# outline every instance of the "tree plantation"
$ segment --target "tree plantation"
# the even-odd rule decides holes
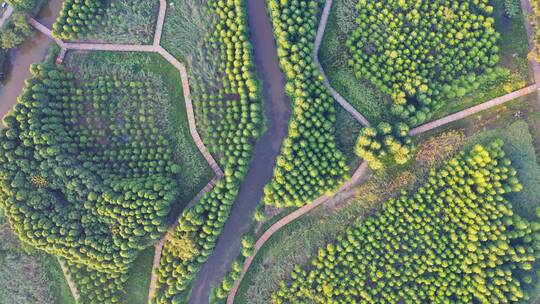
[[[497,40],[499,36],[493,26],[494,20],[491,16],[493,9],[488,0],[469,0],[465,1],[445,0],[421,1],[389,0],[382,1],[374,0],[360,0],[357,5],[358,15],[356,21],[358,26],[352,33],[347,43],[351,56],[348,63],[354,70],[358,78],[367,78],[384,92],[392,96],[394,104],[392,113],[414,125],[421,123],[430,117],[432,110],[440,107],[444,101],[443,90],[452,91],[453,82],[461,77],[473,74],[491,73],[493,66],[499,62]]]
[[[114,303],[131,304],[126,301],[125,292],[125,284],[127,280],[127,274],[124,272],[103,272],[92,269],[84,265],[68,262],[67,265],[73,281],[80,295],[80,303],[96,304],[109,303]]]
[[[31,66],[32,78],[28,79],[13,113],[5,118],[8,128],[1,130],[0,140],[2,144],[0,153],[1,185],[0,201],[13,228],[23,241],[93,271],[112,273],[125,272],[140,250],[150,245],[152,241],[158,239],[167,228],[166,217],[179,195],[176,176],[180,170],[167,143],[166,124],[161,113],[165,112],[159,102],[160,83],[152,79],[126,80],[111,75],[88,79],[62,67],[43,64]]]
[[[424,184],[413,193],[389,200],[383,206],[381,211],[368,218],[319,250],[318,255],[307,269],[296,267],[291,274],[291,282],[282,284],[280,290],[273,295],[273,303],[488,303],[518,303],[529,298],[523,287],[533,282],[534,268],[540,254],[540,220],[529,221],[513,212],[508,196],[512,192],[520,191],[522,187],[510,162],[502,149],[502,141],[497,140],[485,147],[476,144],[470,152],[461,152],[436,171],[432,170]]]
[[[357,5],[358,13],[357,21],[358,25],[347,43],[352,57],[349,62],[359,78],[364,77],[369,79],[384,92],[392,96],[394,103],[393,114],[407,120],[413,125],[421,123],[430,117],[430,112],[443,104],[442,94],[444,85],[452,86],[454,79],[473,73],[480,74],[488,71],[499,61],[497,42],[498,34],[493,27],[494,19],[490,16],[493,10],[488,4],[488,0],[460,1],[447,0],[425,1],[410,1],[392,0],[384,1],[360,0]]]
[[[53,34],[56,38],[66,40],[74,40],[78,38],[86,32],[92,29],[101,22],[104,11],[104,0],[65,0],[59,16],[53,26]]]
[[[287,80],[285,89],[292,102],[293,111],[290,123],[288,137],[283,141],[281,153],[274,171],[274,177],[265,189],[264,203],[278,207],[302,206],[309,203],[324,193],[338,188],[346,178],[347,169],[345,156],[336,146],[334,123],[336,119],[335,102],[325,88],[320,74],[313,61],[313,44],[318,23],[319,3],[315,1],[279,1],[269,0],[268,6],[276,40],[280,64]]]
[[[233,1],[213,1],[208,3],[206,7],[212,15],[213,25],[206,34],[202,52],[194,60],[214,67],[210,71],[203,69],[193,69],[194,81],[189,82],[193,88],[194,104],[203,127],[205,143],[217,158],[224,171],[224,176],[210,192],[206,193],[194,207],[184,211],[178,221],[179,225],[164,246],[158,270],[158,288],[154,303],[179,303],[186,300],[186,295],[201,266],[208,258],[212,252],[229,214],[238,193],[238,188],[247,171],[252,152],[252,145],[259,136],[263,121],[261,112],[258,82],[254,74],[253,59],[249,42],[244,4],[242,0]]]

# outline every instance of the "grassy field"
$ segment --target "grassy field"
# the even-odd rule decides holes
[[[162,46],[179,60],[185,63],[189,62],[195,54],[201,51],[200,49],[203,43],[204,37],[210,26],[212,18],[202,6],[207,2],[203,0],[169,0],[166,15],[163,31],[162,42]]]
[[[154,247],[152,246],[140,252],[138,257],[130,270],[126,290],[128,304],[146,304],[148,301],[148,286],[149,288],[152,269],[152,265],[154,256]]]
[[[341,107],[342,106],[337,105],[337,119],[335,124],[336,132],[336,136],[338,148],[345,154],[348,160],[348,165],[352,174],[361,163],[361,159],[356,155],[355,150],[356,141],[362,126],[353,116]]]
[[[213,176],[213,172],[208,164],[197,148],[190,135],[180,76],[177,70],[158,54],[111,52],[93,52],[89,53],[70,53],[67,58],[67,65],[98,76],[103,73],[118,73],[140,77],[154,77],[160,79],[166,89],[162,94],[169,102],[168,115],[169,133],[179,161],[182,168],[178,182],[181,190],[181,199],[173,211],[173,217],[204,187]]]
[[[278,231],[260,251],[243,281],[235,303],[247,304],[268,303],[272,292],[277,289],[278,283],[289,275],[295,265],[304,265],[316,254],[319,247],[339,234],[348,226],[362,220],[377,208],[383,202],[392,196],[398,195],[401,189],[410,190],[414,188],[428,170],[412,161],[405,166],[399,167],[378,175],[372,175],[368,181],[356,188],[356,193],[351,199],[336,206],[322,206]],[[513,194],[510,198],[517,212],[529,218],[533,209],[540,206],[540,171],[536,155],[540,149],[540,123],[537,96],[534,94],[486,112],[481,113],[481,118],[474,116],[455,123],[449,127],[436,130],[419,138],[419,142],[438,135],[451,129],[458,129],[465,133],[466,139],[462,147],[469,147],[476,143],[482,143],[497,137],[505,141],[504,149],[512,160],[524,189],[519,193]],[[538,291],[528,291],[532,294],[538,294]]]
[[[354,10],[355,0],[334,0],[331,12],[319,54],[319,58],[332,86],[372,123],[389,119],[389,106],[391,102],[390,98],[375,88],[369,81],[356,78],[353,71],[348,66],[347,61],[350,57],[345,43],[355,27],[354,22],[355,15]],[[528,46],[526,33],[523,21],[523,16],[520,11],[517,17],[510,19],[504,14],[504,0],[495,0],[491,2],[494,7],[495,28],[502,35],[499,43],[501,60],[500,65],[510,71],[510,75],[506,81],[485,86],[461,98],[447,101],[446,106],[435,112],[432,119],[438,118],[505,94],[522,87],[532,82],[532,77],[527,59]]]
[[[50,285],[50,289],[51,293],[56,300],[58,304],[75,304],[75,301],[72,295],[68,284],[66,280],[63,272],[57,260],[54,256],[46,254],[39,254],[38,259],[40,266],[44,273],[46,278]]]
[[[61,269],[56,259],[52,256],[23,245],[11,230],[2,215],[0,213],[0,303],[34,304],[38,303],[75,304],[75,303]]]
[[[390,97],[376,89],[368,80],[358,80],[355,76],[353,71],[346,62],[349,58],[349,54],[345,43],[354,28],[355,20],[354,7],[356,0],[334,0],[322,43],[320,49],[319,58],[332,86],[354,107],[371,122],[385,120],[389,118],[387,109],[391,103]]]
[[[109,0],[106,6],[105,13],[101,23],[95,29],[91,30],[80,40],[113,43],[138,44],[151,44],[153,41],[159,6],[159,0]]]

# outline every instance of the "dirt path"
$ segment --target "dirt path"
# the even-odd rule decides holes
[[[534,47],[534,34],[533,30],[532,25],[528,20],[529,16],[535,16],[529,0],[521,0],[521,7],[523,12],[525,24],[528,39],[529,51]],[[535,83],[538,85],[540,82],[540,66],[538,62],[534,60],[530,60],[530,65],[531,63]],[[540,93],[538,96],[539,104],[540,102]]]
[[[71,277],[71,275],[67,266],[64,261],[59,258],[57,258],[58,262],[59,263],[67,282],[73,297],[74,297],[75,302],[78,303],[80,298],[80,295]]]
[[[433,121],[412,129],[409,133],[412,136],[417,135],[442,126],[455,121],[462,119],[480,112],[505,103],[513,100],[520,97],[529,95],[537,90],[537,86],[538,85],[534,84],[514,92],[499,97],[483,103],[464,110]]]
[[[319,60],[318,55],[326,27],[329,15],[331,10],[332,4],[332,0],[326,0],[324,8],[321,16],[320,21],[315,40],[314,57],[315,62],[320,72],[323,77],[323,81],[325,85],[335,100],[348,112],[357,120],[364,126],[370,126],[369,121],[360,113],[344,98],[332,87],[322,66]]]
[[[151,277],[148,294],[148,303],[150,303],[151,299],[154,298],[157,287],[157,270],[160,264],[162,250],[171,233],[173,233],[179,223],[176,220],[172,225],[167,232],[155,246],[155,250],[152,268]],[[186,207],[186,209],[194,206],[206,192],[210,191],[215,185],[219,178],[216,176],[190,201]]]
[[[237,292],[241,282],[245,274],[249,268],[254,258],[266,242],[278,231],[283,227],[301,217],[322,204],[331,202],[337,196],[338,199],[342,199],[338,194],[349,189],[358,183],[368,170],[367,162],[363,162],[356,171],[351,179],[348,180],[341,188],[337,190],[335,195],[330,196],[324,195],[315,200],[312,204],[307,205],[298,209],[281,219],[266,230],[260,238],[256,242],[254,246],[254,250],[252,255],[246,259],[240,278],[236,280],[227,298],[227,304],[233,304]]]
[[[13,7],[10,5],[9,5],[4,13],[0,19],[0,29],[3,26],[7,19],[12,15],[13,11]]]

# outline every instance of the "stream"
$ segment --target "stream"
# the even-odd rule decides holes
[[[223,278],[232,262],[240,252],[241,244],[241,238],[249,229],[254,211],[263,196],[263,188],[272,178],[274,165],[280,150],[281,144],[287,133],[290,114],[290,103],[284,92],[284,77],[279,67],[276,47],[273,35],[272,26],[266,10],[265,0],[247,0],[247,6],[249,27],[251,32],[250,39],[253,45],[255,64],[263,85],[264,102],[267,130],[259,139],[254,148],[254,155],[245,179],[241,185],[239,194],[234,204],[227,222],[211,256],[201,269],[194,283],[190,303],[197,304],[208,304],[211,289]],[[9,52],[8,64],[9,68],[0,90],[0,118],[10,112],[22,90],[25,81],[30,75],[29,68],[31,64],[41,62],[54,42],[42,34],[37,32],[30,37],[18,48]],[[63,0],[51,0],[42,11],[38,21],[50,28],[59,14]]]
[[[260,137],[254,148],[254,155],[248,172],[240,187],[239,194],[234,204],[229,217],[219,238],[216,246],[211,256],[201,269],[194,283],[191,298],[189,304],[208,304],[211,290],[226,274],[232,262],[240,252],[242,236],[248,231],[255,208],[263,196],[263,188],[272,178],[274,165],[279,154],[281,145],[287,133],[290,114],[290,102],[284,91],[285,79],[279,67],[276,47],[273,35],[272,26],[266,8],[265,0],[246,0],[251,41],[253,46],[255,65],[263,85],[264,103],[267,127],[267,131]]]
[[[2,118],[11,111],[17,100],[24,86],[24,81],[30,77],[29,68],[31,64],[41,62],[47,54],[48,51],[54,42],[39,32],[35,31],[35,33],[16,49],[10,50],[7,60],[8,70],[0,88],[0,118]],[[42,11],[38,20],[47,26],[51,26],[55,19],[58,17],[63,0],[50,0]],[[0,127],[4,127],[1,122]]]

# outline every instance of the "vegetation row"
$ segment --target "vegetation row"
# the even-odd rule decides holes
[[[287,80],[285,87],[286,93],[291,100],[293,110],[287,137],[282,144],[282,149],[275,168],[273,180],[265,187],[264,203],[278,207],[301,206],[309,203],[326,192],[336,189],[347,177],[347,168],[345,155],[336,147],[335,129],[336,115],[335,102],[325,87],[320,74],[313,61],[313,53],[320,3],[316,1],[276,1],[272,0],[267,2],[273,26],[280,64]]]
[[[59,16],[53,25],[52,32],[53,36],[59,39],[68,40],[75,40],[93,29],[100,23],[105,11],[105,0],[65,0],[63,4],[62,9]]]
[[[263,122],[258,81],[254,73],[252,52],[248,37],[247,19],[243,0],[233,1],[210,1],[204,7],[206,14],[205,19],[211,21],[206,30],[200,52],[196,53],[192,62],[195,67],[191,69],[190,81],[197,117],[197,124],[201,127],[205,144],[216,157],[224,170],[225,177],[192,208],[184,211],[178,221],[179,225],[164,246],[158,272],[158,288],[154,303],[185,303],[190,285],[202,265],[211,254],[238,193],[238,188],[247,171],[252,152],[252,145],[259,135]]]
[[[13,229],[25,243],[65,259],[78,267],[114,276],[126,272],[139,251],[160,237],[167,228],[166,218],[179,196],[177,178],[180,168],[175,160],[167,139],[166,122],[162,114],[167,112],[159,102],[160,83],[153,79],[126,80],[112,75],[90,79],[80,76],[61,66],[44,64],[31,66],[32,77],[26,81],[26,85],[12,113],[4,118],[7,128],[0,131],[0,184],[0,202]]]
[[[540,220],[530,221],[514,213],[508,195],[521,189],[516,173],[502,148],[502,141],[496,140],[485,147],[477,144],[468,152],[461,152],[443,165],[440,169],[431,171],[425,183],[414,192],[386,202],[381,211],[362,222],[319,250],[318,255],[307,268],[295,267],[289,283],[282,282],[280,289],[273,296],[273,303],[371,303],[376,302],[399,303],[517,303],[529,299],[524,287],[535,282],[534,268],[538,267],[538,258],[540,254]]]

